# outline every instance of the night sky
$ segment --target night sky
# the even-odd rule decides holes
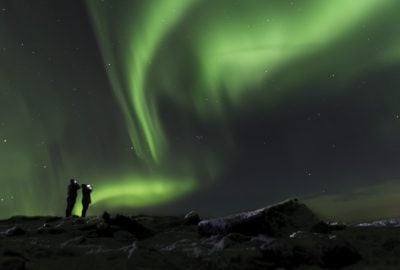
[[[290,197],[301,197],[325,215],[346,218],[400,215],[400,2],[396,0],[202,0],[90,0],[84,1],[0,0],[0,219],[16,214],[33,215],[64,215],[66,191],[70,177],[94,185],[93,202],[88,214],[100,213],[104,210],[172,214],[178,214],[193,209],[210,216],[259,207]]]

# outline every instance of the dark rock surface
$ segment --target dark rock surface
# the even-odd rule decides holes
[[[262,246],[261,249],[266,260],[274,262],[276,267],[295,268],[304,265],[316,265],[322,268],[335,269],[344,267],[355,263],[361,260],[362,258],[359,252],[349,243],[344,239],[334,237],[334,238],[324,235],[307,232],[299,232],[290,236],[290,239],[283,239],[272,242],[271,244]]]
[[[4,235],[9,236],[18,236],[23,235],[27,232],[21,228],[17,226],[13,226],[15,227],[12,227],[8,229],[4,232]]]
[[[236,232],[249,235],[260,234],[267,234],[273,236],[284,236],[298,230],[308,230],[320,221],[308,207],[301,203],[296,199],[288,200],[278,204],[256,210],[232,215],[225,217],[208,220],[204,220],[199,223],[199,233],[204,236],[220,234],[224,235],[232,232]]]
[[[342,224],[330,224],[322,221],[317,223],[313,226],[312,225],[311,231],[317,233],[327,234],[331,233],[335,231],[344,230],[346,227],[346,225]]]
[[[122,230],[126,231],[130,233],[139,239],[144,239],[149,237],[153,235],[153,232],[132,218],[122,215],[117,214],[113,219],[106,211],[102,216],[105,226],[97,225],[97,232],[104,235],[105,231],[108,225],[108,229],[111,233],[113,227],[117,230]]]
[[[200,217],[198,213],[194,211],[191,211],[185,215],[183,223],[185,225],[197,225],[200,221]]]
[[[396,226],[347,226],[322,222],[303,204],[294,199],[254,211],[241,213],[218,219],[204,220],[197,225],[198,214],[185,217],[151,216],[142,215],[134,216],[112,215],[105,213],[100,217],[79,218],[37,217],[15,217],[0,222],[0,270],[39,270],[55,269],[59,270],[102,269],[267,269],[400,269],[400,228]]]
[[[25,270],[25,260],[24,260],[20,258],[16,258],[10,257],[12,258],[5,258],[0,261],[0,269],[5,270]]]

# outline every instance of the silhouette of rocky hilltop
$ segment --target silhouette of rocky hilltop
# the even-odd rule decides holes
[[[111,215],[105,212],[102,216],[85,218],[71,217],[67,218],[55,217],[29,217],[17,216],[0,222],[0,270],[41,269],[73,270],[87,269],[274,269],[397,269],[400,264],[400,229],[395,222],[380,222],[351,225],[323,222],[307,206],[294,198],[277,204],[253,211],[244,212],[214,219],[201,219],[194,210],[185,216]]]

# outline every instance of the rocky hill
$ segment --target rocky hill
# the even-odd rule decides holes
[[[193,211],[184,217],[136,216],[112,215],[105,213],[99,217],[80,218],[42,217],[14,217],[0,222],[0,269],[5,270],[39,270],[120,269],[400,269],[400,229],[397,222],[382,221],[357,225],[348,225],[322,222],[308,207],[296,200],[290,200],[253,211],[240,213],[215,219],[203,220]]]

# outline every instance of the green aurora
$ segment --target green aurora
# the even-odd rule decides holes
[[[400,59],[400,41],[397,28],[399,2],[392,0],[367,0],[361,1],[339,0],[326,1],[296,0],[225,0],[211,1],[189,0],[157,0],[135,1],[88,0],[81,7],[79,22],[94,32],[96,43],[86,43],[81,36],[90,35],[89,30],[82,34],[52,29],[44,18],[42,23],[46,31],[32,32],[27,25],[39,15],[48,12],[48,20],[57,20],[50,3],[39,1],[31,15],[20,1],[5,1],[6,10],[20,16],[10,18],[4,11],[0,18],[0,41],[3,45],[0,67],[1,90],[0,95],[0,181],[4,187],[1,191],[0,218],[15,214],[61,214],[64,206],[60,201],[65,195],[68,178],[75,177],[94,184],[92,215],[106,209],[139,208],[161,205],[218,185],[231,169],[228,165],[233,158],[241,157],[236,137],[232,131],[237,119],[253,119],[255,114],[267,118],[277,114],[281,108],[297,99],[306,100],[321,95],[328,97],[345,96],[356,79],[397,64]],[[389,128],[386,122],[381,120],[374,128],[381,138],[395,140],[398,130]],[[394,98],[386,98],[385,107],[393,116],[399,109]],[[81,46],[83,54],[72,57],[64,52]],[[385,90],[395,93],[397,84]],[[311,187],[298,192],[316,192]],[[80,45],[71,45],[75,36]],[[76,96],[85,88],[85,97]],[[297,195],[283,192],[280,196]],[[21,33],[25,41],[13,32]],[[86,66],[83,72],[76,66]],[[57,89],[54,81],[61,81]],[[58,56],[47,56],[48,51]],[[101,60],[96,54],[98,48]]]
[[[146,160],[161,161],[165,143],[165,137],[154,100],[164,94],[181,106],[194,106],[198,114],[214,118],[224,111],[224,106],[231,104],[239,107],[248,91],[258,85],[266,83],[289,64],[325,51],[372,18],[378,19],[395,6],[395,1],[384,1],[368,0],[361,4],[345,0],[324,2],[312,1],[221,1],[215,2],[191,0],[175,0],[171,1],[148,1],[144,4],[120,3],[111,10],[103,1],[87,1],[94,22],[107,71],[115,94],[124,112],[127,127],[133,144],[138,155]],[[179,85],[180,77],[190,60],[181,64],[177,61],[173,69],[167,67],[176,56],[175,52],[184,51],[188,46],[191,52],[190,57],[196,60],[196,75],[191,90]],[[163,45],[173,48],[167,59],[156,54],[163,50]],[[297,84],[307,80],[306,74],[287,74],[295,78]],[[160,73],[162,79],[156,82],[149,82],[151,73]],[[264,95],[263,103],[271,94],[268,88],[252,95]],[[205,104],[203,97],[221,102]],[[354,69],[368,63],[352,64],[350,69]],[[185,91],[190,93],[189,100],[182,100]],[[317,70],[310,69],[314,76],[319,75]],[[120,44],[117,50],[112,46],[116,43]],[[291,86],[281,92],[293,90]],[[330,61],[329,56],[324,61]]]

